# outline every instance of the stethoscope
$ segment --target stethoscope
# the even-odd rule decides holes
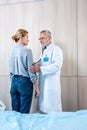
[[[41,57],[37,62],[33,62],[32,65],[39,64],[41,60]]]
[[[38,61],[32,63],[34,64],[31,65],[39,64],[41,60],[41,57]],[[46,47],[42,47],[42,56],[44,51],[44,50],[48,48],[45,46]]]

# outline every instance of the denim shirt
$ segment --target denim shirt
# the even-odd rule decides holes
[[[28,48],[23,45],[20,45],[18,44],[12,48],[9,59],[9,64],[10,78],[11,78],[15,75],[21,75],[25,77],[30,77],[30,78],[32,82],[33,84],[34,82],[37,78],[35,73],[31,73],[29,70],[29,67],[32,65],[33,61],[32,51]]]

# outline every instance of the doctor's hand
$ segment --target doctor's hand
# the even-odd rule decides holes
[[[37,64],[33,64],[30,68],[30,70],[32,73],[37,72],[41,71],[40,70],[40,68]]]

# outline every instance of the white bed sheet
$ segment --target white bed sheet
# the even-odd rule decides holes
[[[37,113],[33,114],[23,114],[13,111],[1,111],[0,114],[0,130],[87,130],[87,110],[80,110],[82,111],[72,112],[65,112],[55,113],[55,112],[48,114],[41,114]]]

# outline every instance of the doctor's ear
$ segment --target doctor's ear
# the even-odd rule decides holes
[[[48,42],[50,43],[52,38],[49,36],[48,37]]]

